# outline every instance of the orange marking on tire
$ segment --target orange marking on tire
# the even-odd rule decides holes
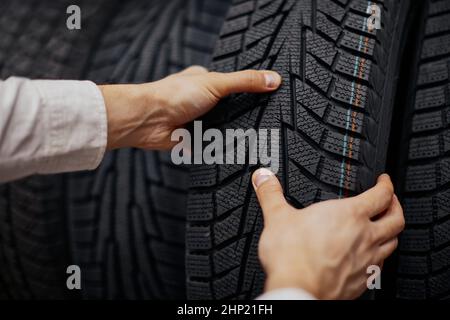
[[[352,159],[353,153],[353,146],[354,140],[353,136],[350,136],[349,145],[349,151],[348,153],[349,159],[347,162],[346,170],[345,187],[345,193],[344,197],[348,197],[350,186],[350,178],[351,166],[350,159]],[[361,102],[362,95],[361,88],[361,84],[357,84],[356,92],[355,106],[359,107]],[[351,116],[352,132],[356,132],[356,124],[355,119],[356,121],[357,112],[353,111]],[[358,75],[361,79],[363,76],[363,70],[365,66],[366,60],[367,59],[363,58],[359,66],[359,71]],[[364,53],[368,54],[367,53],[369,38],[365,36],[364,45]]]

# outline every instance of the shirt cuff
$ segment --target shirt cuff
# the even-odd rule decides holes
[[[315,297],[306,291],[302,289],[294,288],[282,288],[284,289],[279,289],[267,292],[257,298],[256,300],[317,300]]]
[[[44,109],[44,114],[47,133],[44,145],[46,149],[45,153],[48,160],[44,165],[40,166],[38,173],[43,174],[87,170],[92,170],[98,167],[104,155],[107,143],[107,117],[104,99],[97,85],[89,81],[76,81],[60,80],[56,81],[48,80],[35,80],[31,82],[38,91],[42,100],[41,104]]]

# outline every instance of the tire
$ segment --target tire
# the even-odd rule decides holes
[[[0,278],[0,287],[8,288],[0,296],[12,298],[65,298],[69,296],[65,285],[67,265],[78,264],[82,271],[82,294],[84,298],[180,298],[185,296],[184,247],[186,190],[188,185],[187,169],[173,166],[167,154],[134,150],[124,150],[107,154],[101,167],[95,172],[29,178],[0,187],[1,243],[0,268],[4,277]],[[72,39],[64,28],[59,36],[47,31],[37,30],[41,44],[51,43],[55,53],[68,52],[67,45],[71,45],[73,55],[49,59],[43,47],[35,48],[43,57],[35,61],[33,54],[22,48],[24,63],[17,63],[10,55],[7,44],[1,47],[2,76],[19,75],[34,78],[56,78],[88,79],[101,83],[119,82],[124,83],[155,80],[193,64],[207,65],[228,5],[228,0],[152,1],[135,1],[92,5],[80,4],[84,16],[96,16],[95,24],[98,36],[86,38],[85,29],[91,29],[92,19],[83,18],[83,36]],[[14,36],[3,38],[12,42],[18,37],[27,37],[27,33],[16,29]],[[30,18],[38,5],[36,0],[26,13],[25,20]],[[43,9],[48,10],[52,8],[48,3],[41,1]],[[103,14],[93,12],[94,7],[102,7]],[[11,5],[11,9],[23,14],[23,10]],[[5,19],[9,21],[11,13],[5,12]],[[50,218],[49,224],[40,222]],[[67,8],[58,4],[58,10]],[[71,41],[66,45],[68,34]]]
[[[288,201],[299,209],[319,201],[355,195],[373,186],[378,175],[384,171],[399,68],[412,1],[392,1],[377,2],[381,8],[381,30],[368,31],[366,21],[369,1],[313,0],[286,1],[280,0],[250,1],[236,0],[229,11],[213,59],[213,69],[220,71],[231,71],[251,68],[276,70],[283,76],[283,85],[276,93],[269,95],[234,95],[204,119],[203,128],[219,128],[223,133],[226,128],[280,129],[280,168],[278,172]],[[250,180],[252,172],[259,166],[247,164],[241,165],[200,165],[193,168],[191,175],[191,187],[188,206],[187,257],[188,299],[252,299],[263,291],[264,276],[258,260],[257,247],[263,224],[261,213]]]
[[[83,297],[87,299],[180,299],[186,298],[185,279],[185,236],[187,193],[189,182],[188,168],[173,165],[168,153],[128,149],[108,153],[97,171],[70,175],[67,192],[69,200],[68,205],[71,245],[74,260],[83,270]],[[228,0],[200,0],[144,1],[137,0],[124,2],[102,38],[89,68],[88,78],[100,83],[137,83],[157,80],[193,64],[206,66],[210,60],[228,5]]]
[[[450,157],[450,133],[449,129],[450,115],[450,3],[446,1],[425,1],[425,15],[419,43],[418,54],[412,66],[412,83],[407,96],[411,98],[406,105],[406,117],[402,120],[406,124],[401,141],[403,155],[397,164],[400,172],[400,182],[398,188],[404,209],[406,228],[400,238],[397,262],[396,287],[395,289],[396,297],[402,299],[450,299]]]
[[[66,287],[66,268],[71,264],[65,232],[64,205],[62,196],[63,180],[58,177],[32,177],[17,182],[0,185],[0,292],[0,297],[14,299],[58,299],[71,297]],[[88,54],[100,31],[102,25],[108,17],[111,6],[107,1],[30,1],[22,2],[3,0],[0,6],[0,75],[2,79],[12,76],[53,79],[64,78],[80,78],[87,60]],[[66,8],[72,4],[79,4],[83,9],[83,32],[68,32],[63,18],[66,13]]]

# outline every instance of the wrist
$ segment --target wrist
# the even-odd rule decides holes
[[[110,150],[129,147],[138,147],[140,138],[139,129],[141,126],[154,127],[158,121],[156,115],[159,104],[152,97],[151,87],[142,87],[145,85],[104,85],[106,86],[98,86],[104,98],[107,114],[108,130],[107,149]]]
[[[104,85],[102,86],[98,86],[103,96],[107,115],[107,126],[108,130],[107,141],[107,149],[111,150],[120,148],[124,146],[122,141],[129,129],[129,125],[126,124],[131,122],[129,118],[130,116],[129,112],[124,111],[123,109],[127,109],[128,101],[127,94],[124,93],[120,85]]]
[[[291,288],[300,289],[305,291],[313,296],[318,299],[321,298],[319,293],[320,291],[317,285],[310,284],[306,279],[297,278],[290,273],[275,274],[268,275],[266,279],[265,286],[265,292],[273,291],[282,289]]]

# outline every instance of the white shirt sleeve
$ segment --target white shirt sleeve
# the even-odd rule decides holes
[[[315,297],[306,291],[302,289],[292,288],[282,288],[284,289],[279,289],[267,292],[257,298],[256,300],[317,300]]]
[[[46,174],[95,169],[102,160],[107,142],[107,120],[105,104],[101,92],[93,82],[87,81],[45,80],[33,80],[12,77],[4,81],[0,81],[0,182],[5,182],[36,174]]]

